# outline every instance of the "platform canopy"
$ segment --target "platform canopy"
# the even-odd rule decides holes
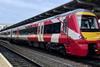
[[[7,29],[2,29],[4,30],[17,27],[23,25],[34,22],[44,19],[54,16],[60,14],[73,10],[80,8],[88,9],[93,11],[97,13],[100,12],[100,5],[98,4],[100,4],[99,0],[71,0],[71,1],[60,6],[45,12],[40,14],[33,17],[20,22],[6,28]]]
[[[76,0],[78,3],[86,5],[87,4],[88,5],[92,5],[94,7],[90,7],[90,9],[93,8],[91,9],[95,11],[93,12],[95,12],[97,16],[100,16],[100,0]]]
[[[95,5],[100,7],[99,3],[100,5],[100,0],[75,0],[79,3],[90,4],[88,5],[92,4],[90,5]]]

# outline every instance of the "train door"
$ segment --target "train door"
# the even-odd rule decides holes
[[[37,34],[38,38],[38,41],[42,41],[43,42],[44,41],[43,37],[44,31],[44,23],[39,23],[38,26],[38,30]]]
[[[13,32],[11,28],[10,32],[10,36],[12,40],[12,38]]]
[[[16,39],[19,39],[19,29],[17,28],[15,36],[16,36]]]

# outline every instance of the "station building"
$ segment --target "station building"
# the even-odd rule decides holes
[[[5,28],[9,26],[6,25],[0,25],[0,30]]]

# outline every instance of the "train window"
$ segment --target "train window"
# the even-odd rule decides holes
[[[33,34],[37,34],[37,28],[36,27],[32,28],[34,27],[30,28],[19,30],[20,35],[24,35]]]
[[[59,23],[61,22],[57,23],[46,25],[44,27],[44,34],[48,34],[55,33],[60,33],[60,29],[61,23]]]
[[[5,31],[4,33],[3,31],[2,35],[6,35]]]
[[[3,35],[2,31],[0,34],[1,35]]]
[[[97,22],[95,17],[91,17],[87,16],[89,17],[85,16],[82,16],[81,23],[81,28],[84,29],[98,29]]]
[[[7,32],[7,35],[10,35],[10,32]]]
[[[97,19],[93,16],[81,15],[83,16],[78,16],[78,22],[79,26],[82,31],[92,31],[99,30],[98,24],[97,23]]]
[[[52,32],[52,24],[48,25],[45,25],[44,28],[44,34],[51,34]]]
[[[7,33],[5,32],[2,34],[7,35]]]
[[[19,30],[20,35],[27,35],[28,34],[27,29],[21,29],[23,30]]]
[[[59,22],[60,23],[56,23],[52,25],[52,32],[55,33],[60,33],[60,29],[61,23]]]
[[[13,31],[13,34],[16,34],[16,31]]]
[[[28,28],[27,31],[29,34],[37,34],[37,27],[32,28],[34,27],[30,28]]]

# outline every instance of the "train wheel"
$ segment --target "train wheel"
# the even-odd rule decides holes
[[[32,44],[34,47],[39,47],[39,43],[35,42]]]
[[[33,46],[33,44],[29,41],[26,42],[30,45],[28,46]]]
[[[45,49],[46,48],[46,44],[44,43],[39,43],[39,47]]]
[[[59,52],[65,56],[66,55],[66,51],[64,46],[60,46]]]
[[[46,45],[46,49],[48,52],[52,52],[52,49],[50,47],[51,43],[47,43]]]

